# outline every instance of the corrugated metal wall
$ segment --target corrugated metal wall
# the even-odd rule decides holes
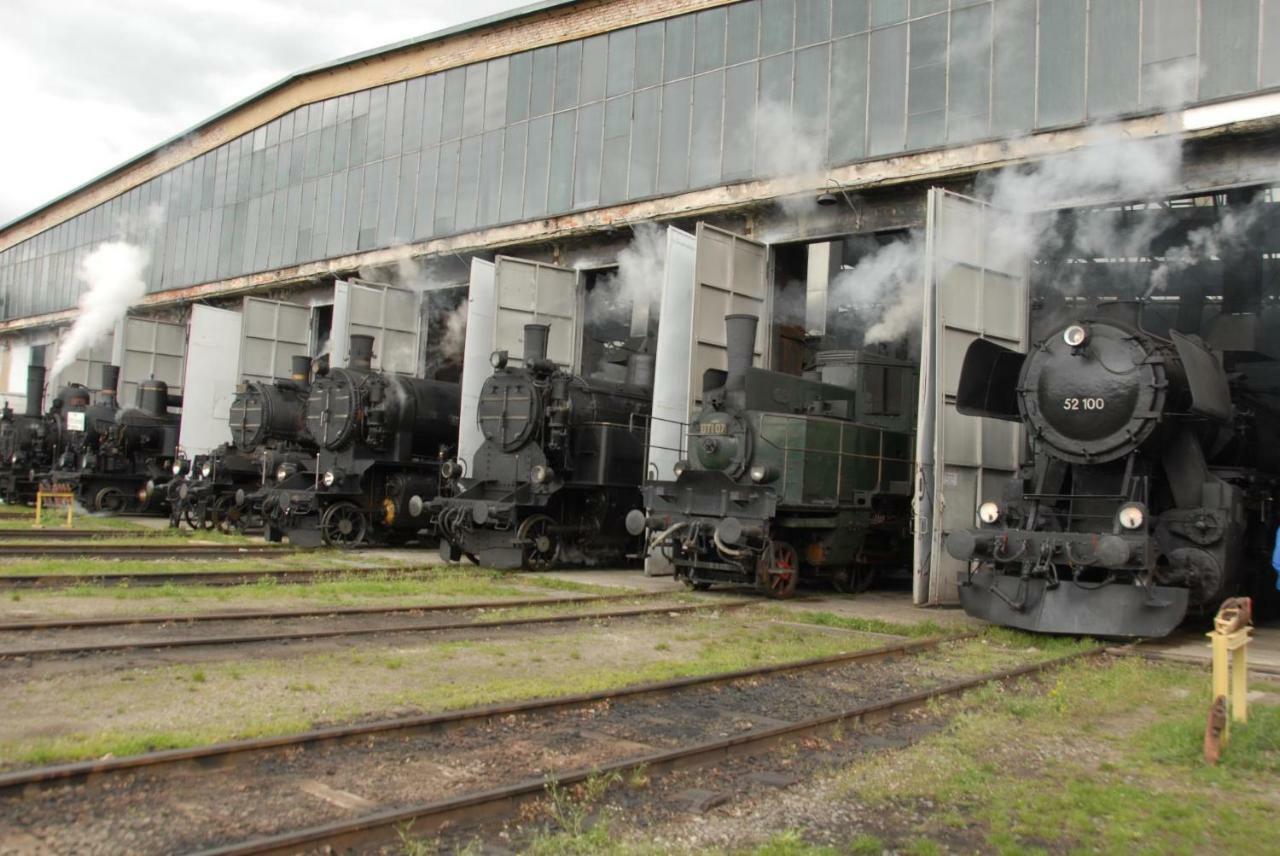
[[[1280,85],[1280,21],[1279,0],[1106,0],[839,0],[750,0],[355,93],[301,108],[0,254],[1,317],[12,318],[71,307],[82,287],[74,273],[91,247],[110,238],[141,242],[151,250],[148,290],[159,291],[432,237],[789,171],[1031,131],[1160,106],[1182,95],[1204,100]]]

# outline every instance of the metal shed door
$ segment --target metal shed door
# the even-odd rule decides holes
[[[267,382],[291,376],[291,357],[298,355],[310,355],[309,341],[310,335],[311,310],[306,306],[254,297],[245,297],[242,308],[242,326],[238,378]]]
[[[697,228],[692,301],[692,341],[689,388],[691,394],[687,421],[701,402],[702,380],[706,369],[727,369],[724,317],[731,314],[748,313],[759,316],[754,363],[767,366],[771,308],[767,284],[768,256],[767,245],[700,223]]]
[[[921,604],[950,604],[958,602],[958,581],[966,565],[948,556],[942,545],[947,531],[975,525],[977,507],[985,497],[999,495],[1002,482],[1017,470],[1022,448],[1022,430],[1019,424],[959,415],[954,406],[961,365],[970,342],[986,337],[1004,347],[1025,352],[1028,346],[1029,263],[1023,255],[1012,256],[999,239],[996,221],[1000,214],[988,204],[936,188],[929,191],[926,248],[924,318],[921,360],[914,602]]]
[[[413,376],[421,376],[421,322],[419,308],[420,298],[417,292],[399,286],[356,280],[335,282],[331,351],[332,365],[343,367],[347,365],[349,339],[352,334],[372,335],[375,341],[373,367],[378,370]]]
[[[692,329],[694,284],[697,242],[695,236],[674,227],[668,227],[664,275],[659,310],[659,324],[656,347],[654,394],[648,458],[649,476],[658,479],[671,479],[673,465],[685,455],[685,424],[689,421],[692,396],[689,369],[693,347]]]
[[[52,391],[49,396],[50,401],[62,387],[70,383],[79,383],[95,391],[101,387],[102,366],[113,363],[115,333],[111,332],[93,344],[87,351],[82,351],[74,362],[49,381],[49,387]],[[71,328],[64,328],[59,331],[59,339],[54,351],[55,359],[57,347],[61,347],[63,338]]]
[[[169,386],[171,392],[180,392],[183,382],[187,332],[186,325],[140,318],[128,317],[124,323],[124,344],[121,368],[120,401],[123,406],[132,406],[136,400],[137,389],[142,382],[152,378],[163,381]]]
[[[536,262],[498,255],[496,260],[494,285],[495,303],[492,350],[508,350],[511,365],[521,365],[524,343],[524,324],[540,323],[551,325],[547,357],[570,371],[578,371],[581,355],[582,331],[581,319],[583,299],[577,271]]]
[[[468,300],[467,331],[464,345],[458,449],[458,458],[463,462],[466,474],[471,472],[474,455],[484,441],[477,423],[479,395],[485,381],[492,371],[489,360],[494,347],[493,343],[495,308],[495,264],[478,259],[472,259]]]
[[[192,309],[187,347],[188,353],[183,389],[183,415],[179,440],[180,445],[189,456],[207,453],[219,445],[230,440],[229,423],[229,409],[239,379],[236,361],[227,359],[227,343],[240,340],[242,326],[240,313],[196,304]]]

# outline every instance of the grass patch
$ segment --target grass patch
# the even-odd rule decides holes
[[[770,616],[777,619],[870,633],[909,637],[923,637],[947,635],[948,629],[930,620],[909,624],[898,623],[880,619],[843,616],[828,612],[801,610],[788,610],[778,607],[769,607]]]
[[[1039,693],[1028,687],[984,687],[947,709],[957,711],[948,728],[895,755],[872,755],[843,774],[843,789],[884,818],[918,812],[929,819],[921,830],[899,830],[902,848],[916,831],[942,838],[958,821],[980,836],[979,850],[1006,853],[1087,850],[1108,853],[1264,852],[1272,846],[1256,833],[1269,827],[1280,802],[1280,708],[1255,706],[1249,727],[1236,729],[1219,768],[1207,768],[1200,757],[1209,680],[1206,672],[1130,659],[1113,662],[1072,664],[1049,676]],[[1051,640],[1036,639],[1047,649]]]

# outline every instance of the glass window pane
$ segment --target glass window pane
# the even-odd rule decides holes
[[[415,240],[420,240],[434,235],[435,196],[439,150],[435,146],[423,149],[420,157],[416,191],[416,204],[414,234]]]
[[[382,176],[383,162],[375,162],[366,166],[363,171],[364,175],[360,210],[359,229],[357,249],[362,251],[377,247],[377,226],[381,203]]]
[[[753,172],[757,82],[757,63],[750,63],[729,68],[725,74],[724,138],[721,169],[722,179],[727,181],[749,177]]]
[[[789,50],[793,47],[793,33],[795,12],[794,0],[762,0],[761,15],[761,57]]]
[[[1036,0],[1002,0],[994,8],[995,19],[993,24],[994,42],[993,52],[992,133],[1006,135],[1029,131],[1034,123],[1035,96]]]
[[[547,188],[551,133],[551,120],[548,115],[532,120],[528,126],[528,139],[525,172],[524,203],[524,218],[542,217],[547,211]]]
[[[345,171],[350,164],[352,125],[351,119],[339,123],[334,130],[335,134],[333,165],[333,172]],[[292,158],[290,173],[290,184],[296,184],[300,181],[302,169],[302,158],[295,152]],[[293,147],[298,148],[296,142]]]
[[[388,156],[399,154],[402,148],[404,126],[406,85],[403,81],[390,85],[387,89],[386,121],[384,137],[384,154]]]
[[[949,68],[947,129],[948,139],[952,141],[966,141],[987,135],[990,92],[991,36],[991,5],[979,5],[953,11],[951,17],[951,49],[948,56]]]
[[[667,20],[665,28],[664,69],[664,80],[669,81],[692,75],[694,40],[694,16],[687,15]]]
[[[759,0],[751,0],[751,2],[738,3],[728,7],[727,63],[734,64],[754,59],[758,56],[759,24]]]
[[[368,131],[368,116],[367,112],[363,114],[356,114],[353,119],[351,125],[350,154],[350,167],[354,168],[365,165],[366,159]]]
[[[935,15],[914,21],[910,25],[909,49],[910,69],[908,88],[908,114],[907,147],[913,149],[930,147],[943,142],[945,135],[946,66],[947,16]]]
[[[1211,14],[1207,4],[1202,4],[1201,27],[1200,99],[1209,99],[1255,90],[1257,86],[1259,0],[1213,0]]]
[[[831,8],[831,0],[796,0],[796,46],[800,47],[828,40],[830,36]],[[945,9],[946,0],[942,0]]]
[[[634,199],[653,195],[656,185],[660,97],[661,91],[655,88],[638,91],[634,97],[630,157],[629,184],[629,196]]]
[[[661,131],[660,140],[658,190],[665,193],[682,190],[688,188],[688,171],[691,99],[691,81],[687,79],[664,85],[662,92]]]
[[[371,162],[379,160],[385,155],[384,144],[388,106],[388,87],[383,86],[372,90],[370,97],[366,151],[366,161]]]
[[[405,95],[404,130],[403,129],[402,147],[405,152],[418,151],[421,147],[423,110],[426,81],[422,76],[408,80]]]
[[[507,95],[509,64],[507,57],[489,61],[487,65],[487,77],[485,91],[485,111],[484,126],[485,130],[494,130],[504,127],[507,104]]]
[[[600,202],[613,203],[623,201],[627,194],[627,174],[629,157],[631,114],[631,95],[606,101],[604,128],[604,142]]]
[[[527,134],[527,123],[519,123],[506,128],[505,134],[502,170],[502,184],[500,218],[500,222],[513,222],[521,219],[523,210],[524,164]]]
[[[579,40],[562,44],[557,47],[556,64],[555,109],[561,110],[577,106],[582,56],[582,44]]]
[[[1054,37],[1040,41],[1038,84],[1039,88],[1037,128],[1081,121],[1084,117],[1085,27],[1086,0],[1058,0],[1052,3],[1040,4],[1040,29],[1042,33],[1052,33]]]
[[[497,130],[484,135],[481,142],[481,159],[479,173],[478,207],[477,226],[487,226],[496,223],[499,218],[500,195],[502,176],[503,150],[503,131]]]
[[[413,236],[417,177],[420,155],[416,152],[402,155],[399,179],[396,192],[397,196],[395,224],[391,241],[393,246],[409,242]]]
[[[871,0],[870,23],[871,27],[877,27],[899,23],[906,19],[908,10],[907,0]],[[874,40],[871,47],[874,54]]]
[[[299,261],[298,248],[298,226],[300,215],[302,189],[300,185],[291,187],[287,192],[287,201],[284,237],[283,264],[294,265]],[[331,181],[331,177],[326,177],[326,181]]]
[[[917,17],[947,10],[948,0],[910,0],[910,16]]]
[[[718,183],[720,175],[722,115],[724,108],[724,71],[708,73],[694,78],[692,140],[691,144],[689,184],[693,187],[707,186]]]
[[[463,126],[463,136],[469,136],[480,133],[483,129],[484,124],[486,73],[486,66],[482,64],[474,64],[466,67]]]
[[[396,156],[386,159],[382,166],[375,241],[378,248],[392,245],[396,218],[396,206],[398,201],[399,175],[401,163],[400,157]]]
[[[1142,97],[1144,105],[1173,106],[1195,99],[1197,86],[1198,0],[1161,0],[1144,4],[1142,18]],[[1268,11],[1280,9],[1280,4],[1270,3],[1265,6]],[[1264,65],[1272,57],[1264,55]]]
[[[797,131],[812,141],[816,151],[820,153],[827,135],[826,130],[830,52],[829,45],[824,44],[798,51],[795,55],[795,76],[793,98],[793,112]]]
[[[337,126],[332,126],[323,129],[320,133],[319,152],[318,156],[317,173],[323,175],[332,173],[335,157]]]
[[[348,171],[346,178],[345,203],[343,210],[343,224],[340,243],[337,252],[330,251],[330,255],[343,255],[355,252],[359,244],[361,219],[361,200],[364,181],[364,167],[354,167]]]
[[[551,153],[547,203],[547,213],[553,216],[570,210],[572,203],[572,187],[576,125],[576,110],[554,115],[551,145]]]
[[[583,44],[579,101],[584,104],[600,100],[604,97],[606,80],[608,36],[598,36],[586,40]]]
[[[549,113],[552,109],[555,86],[556,47],[544,47],[533,51],[529,117],[535,117]]]
[[[444,98],[442,112],[441,141],[456,140],[462,132],[466,82],[466,69],[456,68],[444,73]]]
[[[1267,87],[1275,85],[1280,81],[1280,3],[1270,2],[1263,5],[1262,36],[1263,43],[1260,87]]]
[[[725,48],[727,11],[723,6],[703,11],[696,15],[695,54],[695,73],[705,72],[723,66],[725,62]]]
[[[626,28],[609,34],[608,57],[607,94],[612,96],[630,92],[634,86],[636,28]]]
[[[603,125],[604,103],[596,102],[581,108],[578,112],[577,137],[573,189],[573,207],[580,208],[598,204],[600,197],[600,176],[603,140]]]
[[[1090,7],[1088,63],[1088,112],[1091,117],[1111,115],[1138,108],[1139,48],[1139,5],[1128,0],[1092,0]]]
[[[790,115],[792,89],[793,55],[789,53],[769,57],[760,61],[760,102],[762,111],[776,111],[784,115]]]
[[[905,121],[908,29],[906,25],[872,31],[870,39],[869,153],[874,155],[903,149]]]
[[[529,98],[532,67],[532,53],[526,52],[509,57],[507,93],[506,123],[509,124],[524,120],[529,115]]]
[[[335,179],[331,174],[313,182],[308,182],[309,194],[309,201],[307,221],[308,235],[303,246],[307,258],[320,258],[324,256],[328,241],[328,231],[331,226],[330,207],[333,201],[332,189]],[[341,222],[339,218],[337,229],[340,235]],[[345,175],[338,182],[345,181]],[[299,240],[299,236],[295,236],[295,241]]]
[[[290,184],[291,157],[293,144],[292,139],[288,139],[277,147],[275,189],[283,189]],[[217,193],[213,203],[218,204]],[[332,144],[329,153],[332,160]],[[322,135],[322,156],[323,154],[323,133]],[[329,129],[331,137],[333,129]]]
[[[424,147],[433,146],[440,142],[442,129],[444,109],[445,75],[441,74],[437,74],[427,77],[424,99],[422,141]]]
[[[663,59],[663,42],[664,24],[659,21],[640,26],[636,29],[635,88],[648,87],[660,82]]]
[[[446,235],[454,233],[454,220],[457,198],[458,161],[460,145],[457,141],[441,145],[439,153],[436,181],[435,203],[433,207],[434,215],[434,235]]]

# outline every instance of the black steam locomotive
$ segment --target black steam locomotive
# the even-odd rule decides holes
[[[1003,490],[980,504],[977,527],[948,533],[945,546],[952,556],[973,563],[959,590],[967,613],[996,623],[1042,632],[1124,637],[1158,637],[1170,633],[1189,612],[1210,612],[1226,597],[1243,592],[1268,564],[1265,553],[1272,535],[1268,522],[1276,487],[1276,415],[1261,408],[1231,367],[1232,353],[1212,350],[1199,338],[1173,331],[1165,338],[1144,329],[1138,302],[1101,304],[1095,312],[1060,329],[1022,355],[985,340],[974,341],[965,356],[956,401],[961,413],[1023,423],[1031,458]]]
[[[58,432],[57,412],[42,413],[42,404],[46,371],[42,365],[31,365],[28,369],[25,411],[16,415],[7,402],[0,409],[0,501],[9,504],[30,504],[35,501],[41,476],[49,470],[53,462],[53,452]]]
[[[261,524],[262,487],[274,481],[275,470],[285,463],[306,468],[314,457],[315,446],[306,431],[305,413],[310,384],[310,358],[296,355],[292,360],[291,377],[270,382],[246,381],[239,386],[229,409],[230,443],[224,443],[207,455],[174,462],[174,478],[169,487],[172,526],[183,520],[194,528],[217,528],[225,532],[238,531]]]
[[[94,402],[88,389],[75,383],[58,392],[61,409],[60,432],[54,468],[49,477],[52,482],[71,486],[81,503],[95,511],[166,513],[167,495],[163,488],[171,477],[181,418],[169,408],[181,408],[182,397],[170,393],[166,382],[152,379],[140,383],[134,407],[122,408],[118,405],[119,367],[103,366],[102,388]]]
[[[626,534],[623,524],[626,513],[638,502],[645,457],[645,442],[652,399],[652,356],[631,353],[625,382],[583,377],[563,371],[547,357],[549,326],[538,324],[525,325],[523,366],[510,366],[505,350],[492,354],[494,372],[483,384],[476,417],[484,439],[475,456],[473,472],[465,475],[457,462],[449,461],[443,474],[452,481],[450,490],[431,504],[431,516],[442,539],[441,554],[453,561],[465,555],[481,565],[505,569],[524,567],[539,570],[565,565],[619,561],[639,547],[639,540]]]
[[[282,457],[274,471],[275,483],[265,491],[261,506],[270,539],[286,534],[292,543],[305,546],[325,544],[347,547],[371,542],[392,543],[410,540],[427,527],[426,505],[440,490],[441,462],[449,457],[456,443],[460,394],[459,385],[375,371],[371,368],[374,342],[371,336],[352,335],[347,368],[320,369],[309,390],[305,411],[306,432],[319,450],[307,463],[296,457]]]
[[[678,578],[697,590],[716,583],[751,584],[772,597],[789,597],[801,579],[829,578],[840,590],[864,589],[878,572],[907,570],[917,370],[913,363],[869,351],[834,351],[818,354],[816,369],[801,377],[751,367],[758,320],[754,315],[732,315],[725,318],[728,371],[709,371],[704,379],[704,406],[689,433],[690,459],[676,463],[675,481],[648,481],[643,488],[645,511],[633,510],[627,517],[628,530],[637,535],[648,530],[649,548],[668,557]]]

